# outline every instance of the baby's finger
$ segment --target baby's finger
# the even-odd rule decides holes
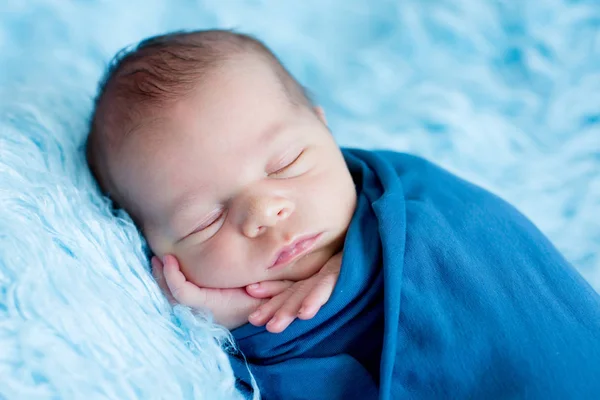
[[[272,319],[268,322],[266,327],[269,332],[278,333],[286,329],[296,318],[307,294],[307,290],[311,287],[310,279],[294,286],[293,292],[275,313]]]
[[[309,294],[303,299],[301,308],[299,309],[297,318],[305,320],[313,318],[319,310],[329,299],[335,286],[338,274],[325,274],[318,277],[319,279]]]
[[[256,326],[261,326],[267,323],[282,306],[288,298],[292,295],[292,291],[284,291],[284,292],[272,298],[265,303],[258,307],[254,312],[249,315],[248,320],[250,323]]]
[[[296,315],[291,315],[287,313],[283,314],[278,313],[267,323],[266,328],[268,332],[275,333],[281,333],[296,319]]]
[[[168,286],[165,279],[163,272],[163,266],[161,261],[154,255],[151,259],[152,274],[159,287],[171,305],[176,302],[172,295]]]
[[[160,288],[164,290],[166,288],[167,288],[166,282],[163,273],[163,268],[162,264],[159,259],[155,256],[154,255],[151,259],[151,269],[152,275],[155,280],[158,284]]]
[[[255,298],[263,299],[264,298],[270,298],[280,294],[290,287],[293,283],[292,281],[284,280],[279,280],[277,281],[264,281],[256,283],[246,286],[246,290],[249,295]]]
[[[163,273],[166,282],[171,293],[175,300],[181,304],[191,307],[196,308],[203,305],[206,300],[206,293],[204,292],[197,286],[187,280],[179,268],[177,260],[171,255],[164,256]]]
[[[180,270],[177,262],[170,259],[173,257],[167,255],[163,257],[164,262],[163,267],[163,274],[168,287],[174,296],[181,291],[186,280],[185,276],[183,274]]]

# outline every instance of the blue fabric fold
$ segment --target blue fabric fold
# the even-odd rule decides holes
[[[246,360],[239,354],[232,354],[230,359],[241,390],[250,396],[252,392],[249,369],[255,377],[263,399],[333,399],[525,398],[530,399],[598,398],[600,391],[600,297],[533,224],[510,205],[492,194],[418,157],[393,152],[344,149],[344,155],[355,182],[358,196],[357,208],[346,237],[340,277],[330,300],[311,321],[296,320],[284,333],[274,334],[248,324],[232,332]]]

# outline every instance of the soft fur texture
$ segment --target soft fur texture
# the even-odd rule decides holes
[[[93,399],[236,399],[231,370],[219,345],[227,342],[227,333],[182,307],[170,308],[150,275],[143,241],[126,214],[113,215],[107,201],[101,197],[86,167],[82,150],[95,87],[109,59],[118,49],[150,35],[173,30],[219,27],[251,32],[267,42],[325,109],[332,129],[341,144],[364,147],[384,147],[420,154],[505,197],[533,220],[596,288],[600,290],[600,5],[594,0],[489,1],[485,0],[331,1],[273,2],[204,0],[200,1],[57,2],[50,0],[7,0],[0,5],[0,309],[0,399],[88,398]]]

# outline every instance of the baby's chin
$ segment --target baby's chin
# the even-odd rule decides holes
[[[189,274],[184,271],[184,275],[186,276],[187,280],[198,286],[203,288],[222,289],[227,289],[244,288],[249,285],[252,284],[267,280],[273,280],[265,276],[265,274],[233,274],[207,276],[199,273],[195,274],[193,273]]]
[[[319,272],[331,257],[332,256],[329,251],[323,250],[304,256],[291,265],[280,268],[276,267],[269,271],[269,275],[268,278],[262,280],[286,280],[295,282],[307,279]]]
[[[261,281],[254,278],[249,277],[245,279],[238,279],[223,281],[225,280],[213,280],[203,279],[199,280],[188,278],[188,280],[198,286],[203,288],[218,289],[229,289],[244,288],[249,285]]]
[[[307,257],[299,260],[292,265],[281,268],[275,268],[272,270],[267,270],[266,273],[246,276],[230,277],[207,277],[196,279],[190,276],[188,278],[189,281],[200,287],[206,288],[223,289],[227,289],[244,288],[249,285],[267,281],[276,281],[285,280],[295,282],[307,279],[317,273],[323,266],[327,260],[323,261],[318,257]]]
[[[299,281],[305,279],[313,275],[301,274],[284,274],[274,277],[267,276],[247,277],[244,279],[239,279],[225,281],[219,280],[198,280],[187,279],[199,287],[217,289],[231,289],[244,288],[252,284],[268,281],[280,281],[278,280]]]

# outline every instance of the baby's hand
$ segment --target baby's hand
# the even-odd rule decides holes
[[[179,267],[177,259],[171,255],[165,255],[163,264],[158,257],[154,256],[151,261],[153,275],[162,290],[171,304],[178,303],[196,309],[207,309],[211,311],[215,322],[229,329],[234,329],[247,323],[250,313],[269,299],[265,298],[256,298],[249,295],[244,288],[219,289],[209,288],[202,288],[187,280]],[[282,293],[292,285],[292,281],[271,281],[270,286],[271,293]]]
[[[266,328],[269,332],[279,333],[286,329],[297,317],[304,320],[313,318],[322,306],[329,300],[339,276],[341,265],[342,251],[334,256],[314,275],[304,280],[296,282],[281,293],[281,285],[276,281],[266,281],[246,286],[246,290],[250,295],[259,299],[271,298],[247,318],[253,325],[260,326],[267,323]]]

